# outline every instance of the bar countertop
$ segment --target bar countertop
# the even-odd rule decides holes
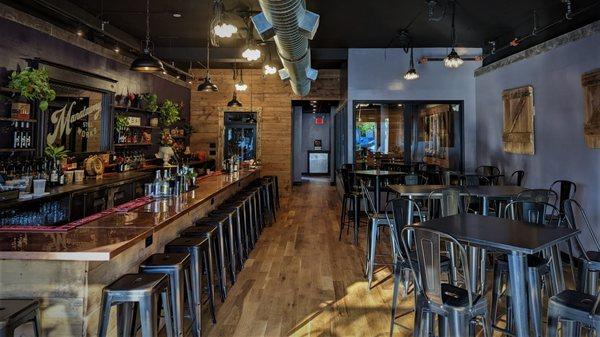
[[[88,223],[67,232],[55,233],[32,232],[28,233],[3,233],[0,237],[0,259],[23,260],[101,261],[108,261],[131,246],[150,236],[196,206],[205,202],[223,190],[251,176],[259,171],[243,171],[233,174],[226,174],[206,177],[199,181],[197,188],[182,195],[168,198],[157,199],[130,212],[112,214],[97,220]]]

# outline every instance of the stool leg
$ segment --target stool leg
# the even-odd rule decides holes
[[[191,276],[191,264],[189,267],[184,269],[184,279],[186,298],[189,312],[192,317],[192,333],[194,337],[200,337],[201,331],[200,325],[201,323],[201,313],[198,309],[198,307],[195,302],[194,293],[192,289]]]
[[[360,200],[361,200],[358,196],[354,196],[354,203],[353,207],[354,207],[353,211],[354,215],[354,245],[358,245],[359,232],[360,218],[360,210],[361,204]]]
[[[340,224],[339,241],[341,241],[343,230],[344,229],[345,217],[347,201],[347,200],[344,196],[341,207]]]
[[[170,301],[170,290],[168,286],[161,292],[161,296],[164,315],[165,326],[167,337],[174,337],[174,330],[173,323],[174,323]]]
[[[134,312],[134,302],[125,302],[117,305],[117,323],[118,335],[124,337],[130,337],[132,336]]]
[[[112,299],[110,295],[103,293],[101,305],[101,311],[100,320],[98,328],[98,337],[106,337],[109,322],[110,318],[110,314],[112,303]]]
[[[547,327],[547,331],[546,332],[548,337],[557,337],[557,330],[559,318],[559,310],[556,309],[552,303],[551,301],[548,305]]]
[[[191,289],[193,308],[194,317],[196,324],[196,329],[198,332],[198,336],[200,336],[202,319],[201,321],[202,301],[202,276],[201,259],[204,257],[196,255],[192,262],[190,267],[191,271]]]
[[[391,317],[390,336],[393,336],[393,332],[395,324],[395,320],[397,309],[397,301],[399,289],[400,281],[400,274],[401,274],[399,266],[395,265],[394,268],[394,279],[393,294],[392,298]]]
[[[228,221],[228,247],[230,263],[230,278],[233,285],[236,280],[236,274],[238,270],[237,263],[237,259],[235,249],[236,242],[235,244],[234,226],[230,218]]]
[[[40,310],[36,308],[33,320],[33,324],[34,332],[35,337],[42,337],[41,324],[41,319]]]
[[[157,328],[158,315],[157,314],[157,299],[155,295],[150,295],[143,297],[140,301],[139,305],[140,313],[140,318],[142,337],[158,337]]]
[[[528,290],[530,319],[534,329],[536,337],[542,336],[541,325],[542,325],[541,318],[541,300],[540,296],[541,288],[541,277],[537,269],[529,267],[531,268],[527,268],[527,286]]]
[[[378,226],[376,219],[372,220],[369,252],[368,279],[368,288],[371,289],[371,287],[374,271],[375,263],[376,247],[376,243],[377,237],[379,233]]]
[[[246,257],[245,251],[243,243],[243,233],[239,215],[238,211],[236,209],[236,214],[235,221],[237,236],[236,235],[237,241],[238,255],[239,257],[240,269],[242,268]]]
[[[218,257],[219,263],[220,283],[221,289],[223,296],[223,300],[227,295],[227,271],[226,264],[225,241],[224,237],[225,237],[222,224],[219,224],[218,229],[219,234],[218,235]]]
[[[497,312],[498,302],[501,295],[502,283],[502,274],[499,266],[495,263],[493,267],[493,277],[492,290],[492,294],[491,311],[490,309],[491,317],[491,324],[496,326]]]
[[[214,290],[212,270],[213,270],[212,261],[211,248],[210,250],[210,246],[208,250],[203,252],[203,266],[206,271],[206,277],[208,290],[209,304],[211,314],[213,323],[216,323],[215,307],[214,294]]]

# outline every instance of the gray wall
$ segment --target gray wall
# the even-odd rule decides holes
[[[593,225],[597,225],[600,221],[599,212],[600,200],[598,192],[600,188],[600,149],[589,149],[584,143],[583,132],[583,96],[581,84],[581,74],[600,67],[600,32],[586,38],[563,45],[546,52],[508,65],[476,77],[477,141],[477,162],[481,164],[489,163],[500,166],[505,173],[522,168],[526,173],[524,184],[528,187],[540,187],[547,188],[554,180],[561,179],[571,180],[577,184],[576,198],[581,202],[590,217]],[[532,84],[534,91],[535,119],[535,155],[530,156],[504,153],[502,147],[502,90]]]
[[[331,114],[325,114],[319,113],[315,114],[303,113],[301,107],[293,107],[293,182],[298,183],[302,182],[302,173],[308,172],[307,161],[308,150],[314,150],[314,139],[322,139],[322,149],[330,152],[330,167],[332,163],[333,157],[331,142],[332,127],[331,120]],[[315,125],[314,120],[318,115],[324,117],[324,125]]]
[[[353,101],[362,100],[464,100],[465,169],[472,169],[476,166],[475,157],[475,87],[474,70],[481,66],[481,62],[472,61],[466,62],[458,69],[448,69],[444,67],[443,62],[435,62],[431,61],[425,64],[418,64],[417,60],[422,56],[436,57],[444,57],[450,51],[445,48],[419,48],[414,50],[415,67],[421,78],[409,82],[402,77],[408,69],[410,56],[401,49],[349,49],[348,59],[348,159],[353,161]],[[458,48],[459,55],[481,55],[481,49],[475,48]]]
[[[292,162],[293,179],[293,183],[301,183],[302,179],[303,167],[301,163],[303,163],[302,148],[302,130],[303,118],[302,107],[294,106],[292,110],[292,127],[293,143],[292,147],[293,151]]]

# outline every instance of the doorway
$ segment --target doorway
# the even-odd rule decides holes
[[[334,150],[333,141],[333,128],[332,113],[337,106],[337,101],[322,101],[313,100],[309,101],[292,101],[292,114],[293,158],[292,162],[293,172],[293,181],[294,185],[298,185],[315,180],[314,178],[321,178],[331,182],[333,181],[333,155]]]

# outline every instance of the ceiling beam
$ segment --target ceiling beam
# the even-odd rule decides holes
[[[162,59],[173,60],[177,62],[188,61],[192,60],[195,61],[205,62],[207,57],[207,52],[206,47],[156,47],[155,54]],[[218,48],[211,48],[210,53],[211,62],[220,63],[252,63],[241,57],[241,48],[220,47]],[[323,61],[343,61],[348,59],[348,50],[345,48],[311,48],[311,57],[316,60]]]

